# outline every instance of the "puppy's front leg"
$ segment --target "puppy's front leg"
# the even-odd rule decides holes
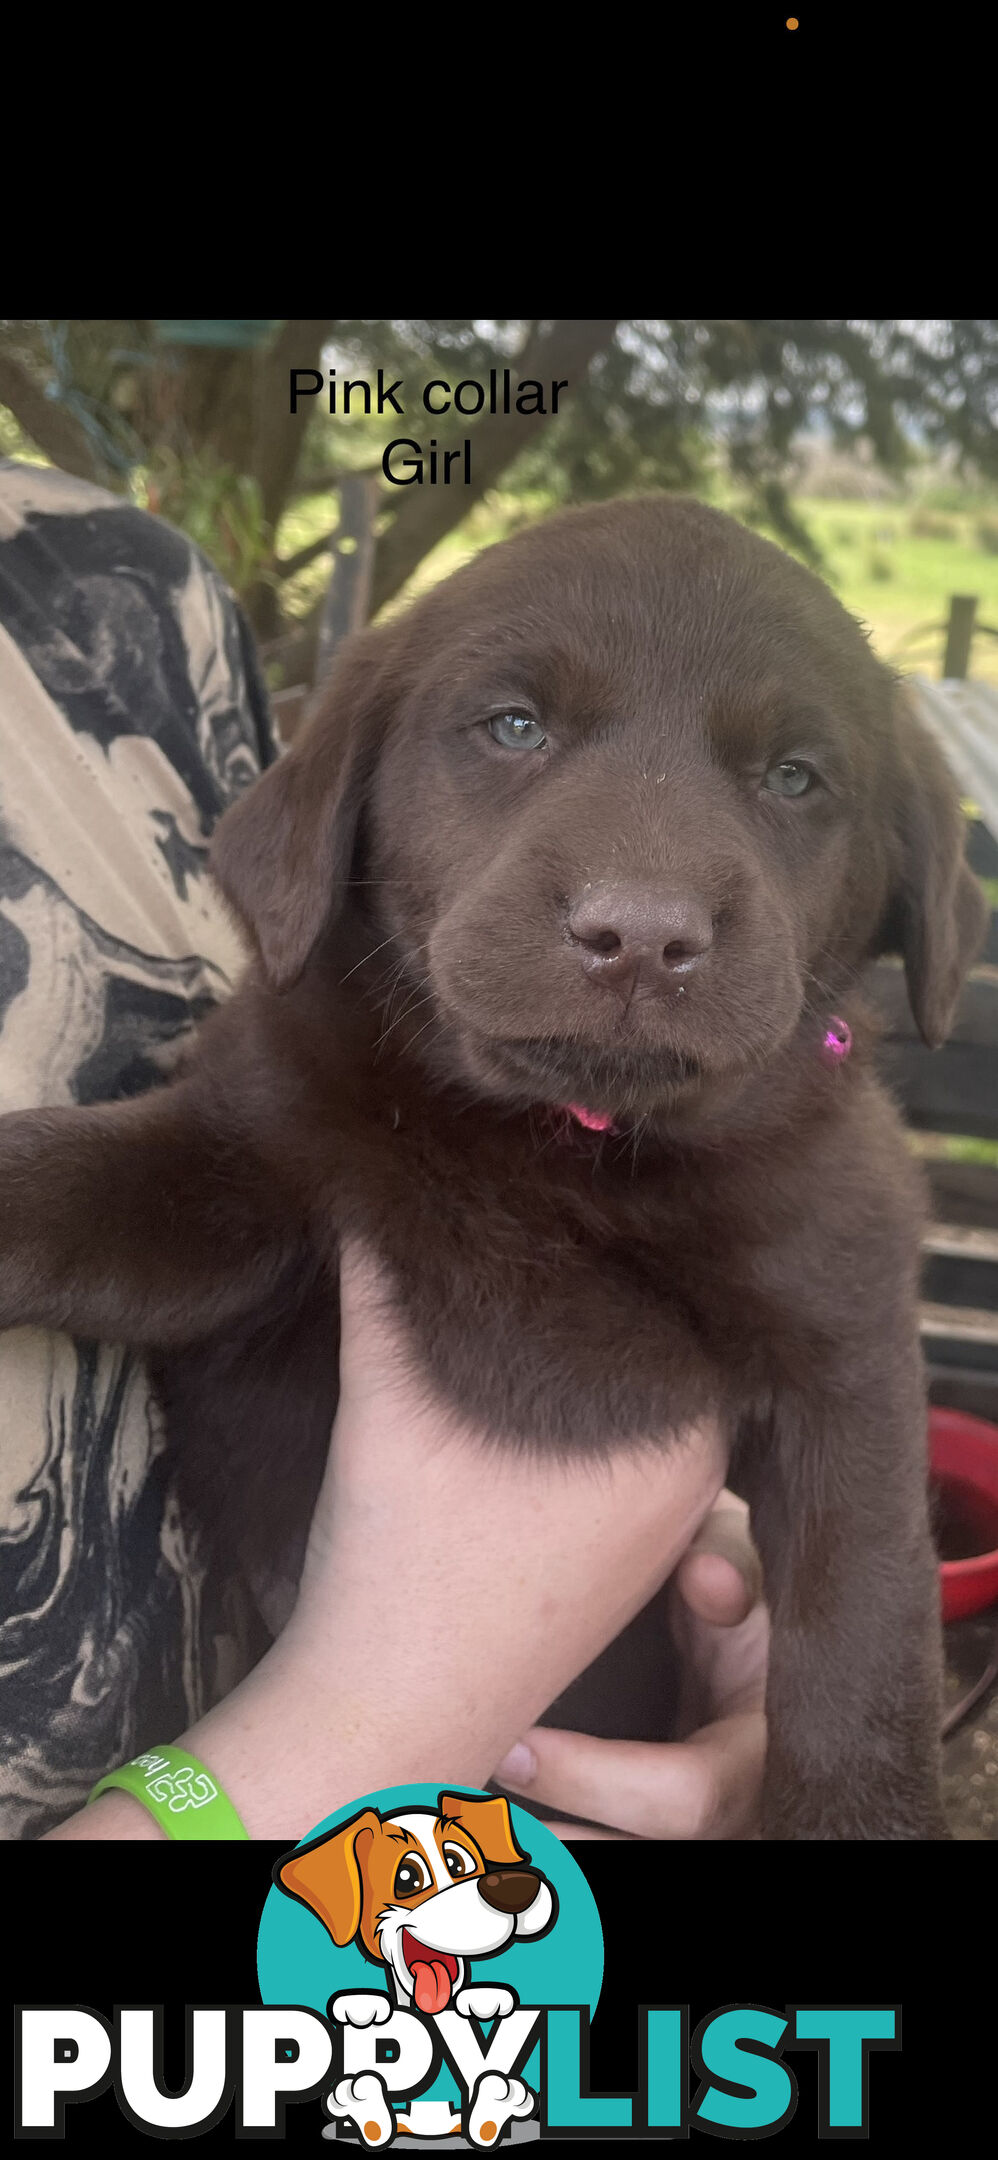
[[[294,1247],[295,1235],[263,1164],[225,1122],[224,1111],[188,1080],[127,1103],[13,1113],[0,1119],[0,1328],[35,1323],[112,1341],[162,1345],[195,1341],[248,1308],[276,1280]]]
[[[850,1365],[822,1375],[807,1396],[782,1395],[755,1432],[744,1457],[753,1533],[762,1558],[772,1621],[770,1673],[767,1694],[768,1748],[763,1813],[764,1836],[778,1840],[934,1840],[948,1837],[940,1797],[942,1665],[937,1562],[929,1530],[925,1443],[926,1413],[917,1341],[858,1345]]]

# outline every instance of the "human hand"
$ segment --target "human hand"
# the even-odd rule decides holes
[[[341,1395],[327,1475],[316,1510],[297,1610],[282,1641],[312,1673],[311,1700],[335,1693],[341,1741],[349,1733],[358,1791],[401,1780],[445,1776],[482,1784],[511,1743],[641,1610],[679,1561],[723,1482],[726,1454],[719,1430],[709,1422],[665,1447],[655,1434],[643,1445],[597,1460],[554,1461],[548,1452],[492,1444],[434,1401],[412,1357],[387,1284],[367,1256],[348,1249],[342,1267]]]
[[[323,1487],[315,1511],[297,1605],[273,1647],[241,1684],[183,1738],[220,1781],[253,1838],[298,1838],[337,1806],[386,1785],[435,1780],[482,1786],[515,1740],[646,1604],[680,1561],[723,1483],[727,1450],[710,1420],[665,1446],[658,1435],[604,1460],[552,1461],[549,1452],[493,1444],[434,1400],[392,1305],[391,1290],[367,1256],[348,1249],[342,1264],[341,1395]],[[54,1833],[58,1836],[161,1836],[157,1826],[129,1796],[113,1792]]]
[[[592,1827],[555,1821],[550,1826],[566,1839],[746,1840],[758,1836],[766,1738],[764,1706],[769,1633],[759,1560],[748,1533],[748,1509],[733,1493],[722,1491],[678,1567],[671,1588],[671,1626],[682,1661],[681,1738],[662,1744],[609,1741],[542,1726],[527,1732],[494,1773],[501,1785],[550,1807],[584,1817]]]

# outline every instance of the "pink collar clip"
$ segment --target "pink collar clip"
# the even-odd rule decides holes
[[[837,1016],[831,1016],[825,1029],[821,1049],[822,1060],[832,1066],[849,1057],[853,1044],[852,1032],[847,1022]]]

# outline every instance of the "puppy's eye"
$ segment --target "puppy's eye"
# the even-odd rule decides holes
[[[445,1844],[443,1848],[443,1858],[450,1874],[456,1881],[474,1873],[476,1864],[472,1854],[465,1849],[452,1844]]]
[[[488,723],[489,732],[495,741],[505,748],[516,750],[534,750],[544,746],[547,739],[543,730],[535,719],[517,711],[491,717]]]
[[[422,1862],[417,1856],[410,1854],[400,1864],[396,1872],[393,1893],[396,1897],[403,1898],[414,1895],[428,1886],[430,1878]]]
[[[810,791],[816,783],[817,776],[809,766],[797,761],[783,761],[771,767],[765,774],[762,783],[764,789],[784,797],[799,797]]]

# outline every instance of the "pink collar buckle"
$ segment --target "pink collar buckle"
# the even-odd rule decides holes
[[[849,1055],[853,1046],[852,1032],[847,1022],[838,1016],[831,1016],[826,1026],[821,1047],[821,1055],[824,1062],[833,1066],[845,1060]]]
[[[612,1119],[608,1114],[590,1111],[582,1105],[568,1104],[563,1107],[574,1120],[588,1131],[613,1133],[616,1129]]]

